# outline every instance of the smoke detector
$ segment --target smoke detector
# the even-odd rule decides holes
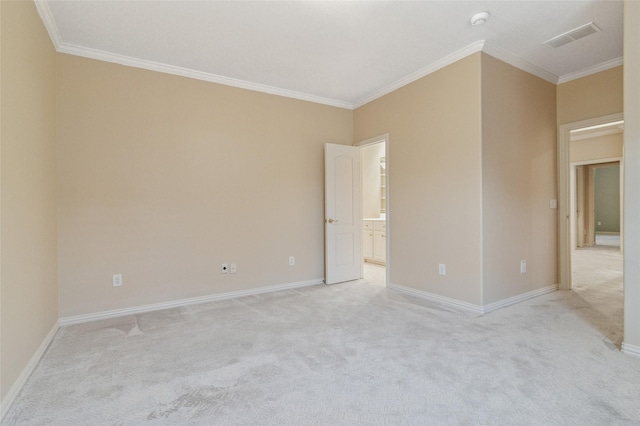
[[[470,22],[472,26],[476,26],[484,24],[489,19],[490,15],[488,12],[484,11],[485,12],[479,12],[475,14],[470,18]]]

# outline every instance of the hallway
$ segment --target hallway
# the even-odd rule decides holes
[[[589,319],[616,347],[620,348],[623,338],[623,257],[618,246],[596,246],[572,251],[572,291],[579,295],[593,309]]]

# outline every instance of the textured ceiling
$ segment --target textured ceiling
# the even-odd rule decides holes
[[[64,1],[49,0],[35,2],[58,51],[167,72],[349,108],[356,107],[472,52],[481,50],[555,83],[621,64],[623,3],[619,1],[430,1],[415,2],[323,1],[318,2],[226,1]],[[556,49],[543,45],[544,41],[592,21],[603,30]],[[492,15],[485,25],[472,27],[468,19],[477,11],[487,11]]]

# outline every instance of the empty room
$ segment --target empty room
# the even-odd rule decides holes
[[[640,2],[633,1],[426,1],[422,2],[118,1],[0,1],[0,388],[2,425],[158,424],[211,425],[636,424],[640,422],[640,145]],[[591,202],[604,168],[616,182],[615,213],[605,215]],[[615,234],[615,261],[604,264],[583,256],[592,252]],[[585,154],[586,140],[615,137],[615,153]]]

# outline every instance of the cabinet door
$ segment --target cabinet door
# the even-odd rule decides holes
[[[373,256],[374,260],[384,263],[386,262],[386,233],[382,231],[374,231],[373,241],[373,249],[374,251]]]
[[[363,257],[366,259],[373,259],[374,255],[374,239],[372,230],[363,230]]]

